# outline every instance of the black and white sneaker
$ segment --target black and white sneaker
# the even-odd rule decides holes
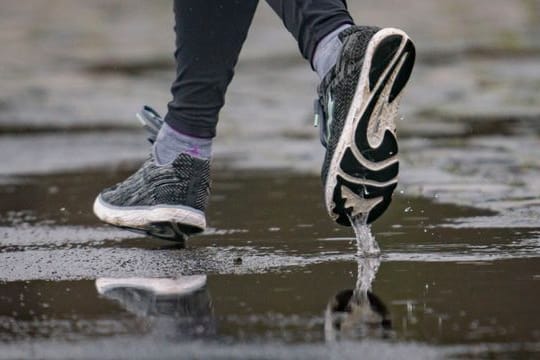
[[[188,236],[202,232],[206,227],[205,211],[210,193],[210,161],[196,158],[186,154],[180,154],[170,165],[157,165],[152,154],[138,171],[124,181],[101,192],[94,202],[93,211],[99,219],[112,225],[170,240],[184,241]]]
[[[321,122],[321,141],[327,150],[322,169],[322,178],[325,189],[325,201],[327,210],[332,219],[341,225],[350,226],[350,218],[361,216],[368,223],[374,222],[387,208],[396,187],[399,166],[397,154],[398,150],[394,120],[397,116],[399,103],[402,92],[411,74],[415,58],[415,49],[413,43],[403,31],[398,29],[354,26],[342,32],[339,36],[344,46],[335,66],[322,81],[319,87],[319,99],[316,103],[316,123]]]
[[[204,231],[206,227],[205,209],[208,203],[210,192],[210,161],[201,159],[185,154],[181,154],[170,164],[158,166],[152,153],[137,172],[124,181],[102,191],[96,199],[93,208],[95,215],[101,220],[112,225],[164,239],[184,242],[187,237]],[[148,106],[144,106],[136,116],[148,133],[148,141],[153,144],[163,123],[163,119],[155,110]]]
[[[161,166],[156,164],[153,155],[148,159],[137,172],[124,181],[101,192],[94,202],[94,212],[99,219],[112,225],[144,233],[153,236],[170,240],[183,241],[189,236],[204,231],[206,226],[205,211],[208,201],[210,190],[210,166],[209,161],[196,158],[186,154],[180,154],[173,163]]]

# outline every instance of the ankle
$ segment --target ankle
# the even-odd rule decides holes
[[[207,160],[211,158],[212,150],[212,138],[200,138],[184,134],[174,129],[165,122],[159,132],[153,150],[156,162],[160,165],[168,164],[174,161],[179,154],[185,153],[191,156],[202,159]]]
[[[336,63],[343,44],[339,38],[339,34],[343,31],[352,26],[351,24],[346,24],[339,27],[327,35],[322,39],[319,42],[314,53],[312,61],[313,67],[321,80],[323,79]]]

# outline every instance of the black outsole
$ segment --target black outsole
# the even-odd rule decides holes
[[[346,187],[354,193],[365,199],[383,198],[371,211],[366,219],[368,224],[376,220],[383,214],[390,204],[394,190],[397,186],[397,182],[380,187],[356,184],[349,182],[338,175],[332,198],[335,205],[334,212],[338,215],[337,222],[345,226],[350,226],[349,216],[354,209],[345,207],[345,201],[341,192],[342,185]],[[367,137],[368,124],[378,99],[385,87],[384,83],[373,96],[374,101],[370,103],[362,115],[354,134],[354,140],[357,147],[365,158],[373,162],[382,162],[398,154],[398,146],[396,136],[387,130],[379,147],[374,149],[369,144]],[[396,162],[378,171],[371,170],[362,165],[353,155],[351,150],[347,149],[339,162],[341,169],[348,174],[356,178],[386,183],[396,178],[399,170],[399,163]],[[392,35],[383,40],[378,46],[372,59],[372,67],[369,74],[370,88],[372,90],[399,49],[403,39],[402,35]],[[403,50],[400,54],[400,59],[405,56],[405,60],[395,79],[390,92],[389,103],[392,103],[405,87],[411,75],[415,59],[415,50],[413,42],[408,40]],[[401,61],[397,61],[383,79],[383,83],[389,82],[391,75]]]
[[[163,240],[173,241],[175,242],[184,243],[190,236],[202,233],[204,230],[194,226],[171,222],[159,222],[150,224],[147,228],[138,228],[123,226],[117,226],[120,228],[133,232],[157,238]]]
[[[393,35],[387,37],[376,49],[372,58],[372,64],[369,75],[369,79],[370,91],[372,91],[384,71],[387,67],[386,65],[394,58],[400,46],[403,39],[401,35]]]

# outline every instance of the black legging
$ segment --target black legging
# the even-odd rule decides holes
[[[209,138],[215,136],[218,114],[224,103],[225,92],[233,76],[236,63],[257,6],[258,0],[174,0],[176,43],[175,57],[177,66],[177,76],[171,88],[173,99],[168,105],[168,112],[165,119],[170,126],[187,135]],[[344,0],[267,0],[297,41],[302,54],[307,60],[311,60],[317,44],[323,37],[342,25],[353,23]]]

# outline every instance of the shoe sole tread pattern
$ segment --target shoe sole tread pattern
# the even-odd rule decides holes
[[[189,236],[203,232],[206,227],[206,222],[204,214],[198,210],[183,206],[160,206],[120,207],[112,206],[104,201],[99,195],[95,200],[93,208],[94,212],[99,219],[111,225],[134,232],[176,242],[184,242]]]
[[[397,184],[397,178],[399,169],[398,150],[394,120],[397,115],[401,94],[411,74],[415,59],[415,49],[413,43],[404,32],[398,29],[387,28],[379,31],[371,39],[366,50],[355,94],[337,145],[331,160],[325,187],[325,196],[327,209],[331,217],[338,223],[347,226],[351,225],[347,215],[367,214],[367,224],[375,221],[388,207]]]

